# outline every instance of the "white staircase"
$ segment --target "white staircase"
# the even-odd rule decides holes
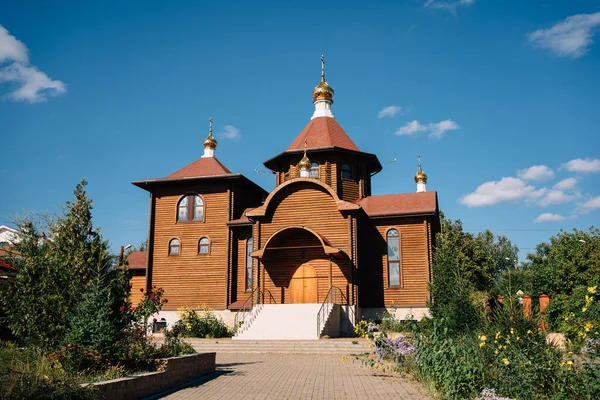
[[[234,340],[316,340],[320,337],[317,333],[317,315],[322,305],[320,304],[262,304],[254,307],[250,314],[245,320],[243,325],[239,328]]]

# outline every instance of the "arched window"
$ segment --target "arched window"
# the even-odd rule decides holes
[[[310,171],[309,176],[309,177],[314,178],[319,178],[319,164],[316,162],[312,162]]]
[[[390,229],[387,233],[386,242],[387,240],[387,250],[388,272],[388,281],[389,287],[400,287],[400,240],[398,231],[395,229]]]
[[[180,242],[178,239],[174,238],[169,242],[169,255],[172,256],[178,256],[180,253]]]
[[[342,178],[345,179],[352,179],[352,167],[348,164],[343,164],[342,167]]]
[[[204,221],[204,205],[203,201],[201,197],[197,195],[190,194],[182,197],[178,204],[177,221]]]
[[[253,260],[250,254],[253,250],[253,238],[251,237],[247,240],[246,247],[246,291],[252,291],[253,277]]]
[[[210,250],[210,242],[208,238],[204,237],[199,240],[198,249],[198,253],[201,254],[209,254]]]

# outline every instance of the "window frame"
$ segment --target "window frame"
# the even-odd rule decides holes
[[[211,241],[209,237],[207,236],[202,236],[198,241],[198,255],[210,255],[211,251]],[[207,251],[205,252],[201,252],[200,250],[202,243],[201,245],[201,241],[206,238],[207,242],[206,244],[203,244],[207,246]]]
[[[395,289],[403,287],[402,265],[401,238],[401,231],[396,227],[391,227],[386,230],[385,236],[386,246],[386,256],[387,278],[387,282],[388,288],[391,288]],[[390,260],[389,253],[389,241],[390,237],[397,239],[398,251],[398,259],[394,259]],[[391,267],[397,264],[398,270],[398,284],[392,284],[391,279]],[[395,236],[390,236],[390,232],[395,231],[397,235]]]
[[[169,257],[174,256],[172,257],[179,256],[180,256],[182,251],[182,246],[181,241],[179,238],[175,237],[169,240],[168,247],[168,255]],[[178,243],[177,248],[179,249],[178,250],[176,254],[174,254],[171,252],[172,246],[172,242],[176,240]]]
[[[179,198],[176,209],[176,223],[191,223],[197,222],[205,223],[206,207],[206,203],[204,197],[197,193],[187,193]],[[179,217],[180,203],[186,199],[187,199],[187,219],[180,219]],[[202,219],[194,219],[195,211],[196,210],[195,199],[197,197],[201,200],[202,213]]]
[[[245,279],[244,283],[246,292],[251,292],[253,288],[253,279],[254,263],[254,259],[250,255],[254,248],[253,236],[246,239],[245,250],[246,257],[245,260]]]
[[[311,163],[311,168],[309,171],[309,176],[310,178],[319,179],[320,175],[320,165],[318,162],[314,161],[312,162]],[[316,172],[316,175],[313,173]]]
[[[343,163],[341,166],[341,178],[345,180],[354,180],[353,168],[351,164],[347,163]],[[350,173],[350,176],[348,177],[344,176],[345,171]],[[343,168],[345,167],[348,167],[348,169]]]

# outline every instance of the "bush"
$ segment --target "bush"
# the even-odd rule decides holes
[[[416,323],[412,315],[408,315],[408,319],[404,320],[396,319],[393,314],[386,311],[382,314],[381,318],[381,322],[379,326],[380,329],[385,332],[405,332],[409,330],[411,325]]]
[[[557,296],[556,299],[552,299],[548,308],[549,321],[551,326],[564,334],[571,342],[573,347],[578,350],[583,346],[587,338],[596,339],[600,338],[600,286],[595,285],[593,286],[580,286],[575,288],[571,296]]]
[[[80,346],[70,344],[57,351],[48,355],[48,359],[58,361],[66,372],[73,374],[90,374],[97,373],[105,369],[107,366],[106,360],[104,360],[98,351],[86,349]]]
[[[211,310],[202,308],[197,310],[182,307],[179,311],[179,319],[172,328],[173,335],[187,337],[210,338],[216,338],[229,337],[233,336],[231,329],[225,324],[223,320],[219,317]]]
[[[92,387],[82,388],[76,379],[68,374],[57,361],[44,356],[40,350],[33,348],[19,350],[13,344],[5,343],[0,343],[0,399],[4,400],[29,398],[34,399],[98,399],[102,397],[99,391]]]

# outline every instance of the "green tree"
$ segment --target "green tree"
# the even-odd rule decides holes
[[[587,231],[575,229],[571,232],[561,230],[558,234],[551,237],[548,243],[537,244],[535,253],[528,254],[525,269],[531,273],[533,295],[538,295],[544,293],[551,296],[559,294],[570,294],[576,286],[585,286],[595,281],[600,275],[600,230],[591,226]]]
[[[460,220],[449,220],[442,215],[441,231],[436,238],[436,246],[433,263],[433,281],[430,287],[430,293],[433,301],[430,305],[431,313],[434,318],[444,318],[449,324],[448,328],[454,332],[468,330],[477,326],[481,321],[481,308],[476,304],[477,292],[486,292],[491,290],[495,281],[503,272],[511,267],[518,250],[505,236],[496,236],[489,230],[475,235],[465,232]]]

